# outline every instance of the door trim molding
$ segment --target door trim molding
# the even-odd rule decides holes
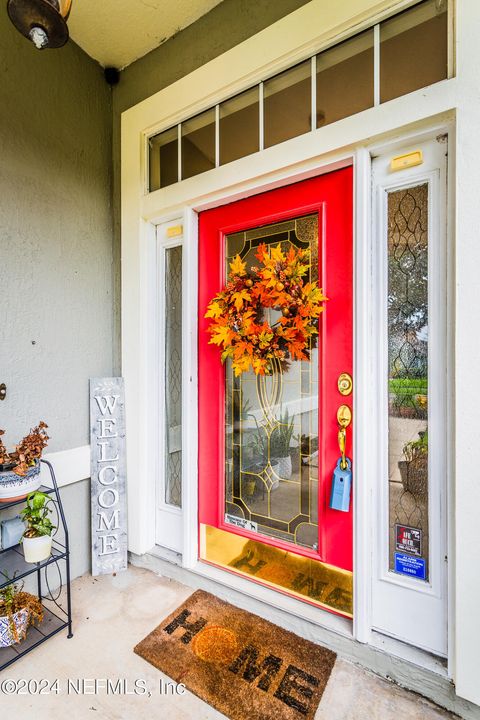
[[[155,483],[149,462],[151,448],[157,440],[149,390],[156,359],[150,334],[156,320],[153,309],[155,292],[151,268],[153,264],[156,223],[183,219],[186,274],[185,285],[185,305],[190,309],[184,328],[185,423],[182,436],[186,457],[184,499],[184,567],[193,569],[197,562],[198,534],[197,509],[197,323],[197,212],[221,204],[342,167],[354,157],[355,179],[355,302],[366,296],[371,261],[360,239],[370,238],[370,199],[369,158],[375,143],[393,142],[401,135],[403,143],[428,133],[443,132],[459,102],[459,78],[449,79],[288,141],[263,151],[145,196],[146,137],[162,124],[224,96],[227,91],[238,92],[261,73],[278,71],[304,54],[311,54],[310,44],[318,26],[319,0],[314,1],[143,102],[122,114],[122,366],[126,384],[129,492],[129,549],[140,556],[155,546],[152,491]],[[366,479],[356,494],[354,528],[355,533],[354,636],[362,642],[370,642],[371,523],[369,517],[372,490],[368,479],[371,460],[369,441],[354,435],[357,473]],[[365,347],[355,344],[356,427],[366,427],[371,418],[368,393],[361,393],[357,371],[364,382],[373,372]],[[339,37],[352,23],[346,4],[332,4],[330,36]],[[372,17],[370,13],[397,9],[402,3],[364,1],[365,10],[356,19]],[[365,318],[355,314],[356,338]]]
[[[355,420],[353,441],[354,445],[355,475],[363,481],[355,483],[354,504],[354,577],[354,637],[361,642],[368,644],[371,640],[371,540],[372,514],[371,462],[374,455],[374,440],[373,433],[360,432],[360,428],[365,428],[374,416],[373,395],[370,390],[374,385],[376,367],[372,361],[369,341],[364,340],[370,336],[370,319],[372,315],[371,272],[372,244],[371,199],[371,154],[366,148],[358,148],[355,158],[354,189],[354,237],[353,242],[354,262],[353,315],[354,337],[353,373],[355,390],[353,411]]]
[[[355,447],[356,473],[363,481],[356,486],[354,522],[354,600],[355,608],[353,628],[349,634],[362,643],[372,642],[371,617],[371,530],[372,514],[371,507],[372,489],[371,478],[373,438],[360,435],[360,428],[368,426],[372,417],[372,400],[370,390],[376,370],[372,361],[370,344],[361,339],[371,334],[371,246],[372,242],[371,221],[371,147],[360,147],[354,153],[348,152],[326,157],[323,163],[314,158],[307,163],[299,163],[287,181],[295,182],[316,174],[327,173],[353,163],[354,171],[354,328],[354,379],[356,390],[354,411],[357,420],[353,440]],[[178,211],[156,216],[156,223],[184,223],[184,262],[185,304],[183,349],[185,362],[184,373],[184,421],[182,433],[185,463],[184,477],[185,481],[183,500],[184,526],[182,563],[184,568],[209,576],[211,571],[199,568],[198,555],[198,458],[197,435],[198,420],[197,355],[197,328],[198,212],[213,206],[211,196],[207,193],[200,202],[196,199],[193,206],[185,207],[181,216]],[[141,546],[136,545],[138,534],[130,538],[129,549],[138,555],[149,552],[155,545],[154,534],[154,517],[144,502],[144,513],[131,519],[136,523],[140,517],[144,540]],[[445,124],[438,124],[420,134],[414,133],[402,135],[401,144],[417,142],[445,130]],[[242,194],[237,191],[230,197],[225,191],[221,204],[230,202],[251,193],[252,180]],[[255,192],[262,192],[273,186],[262,174],[255,182]],[[155,372],[157,367],[157,355],[147,347],[145,352],[151,356],[145,365]],[[318,608],[318,623],[329,628],[329,613]],[[147,422],[142,426],[149,442],[156,442],[155,433]],[[155,231],[155,223],[142,221],[140,228],[144,232],[138,239],[152,237],[144,230],[147,225]],[[155,297],[155,291],[147,285],[139,288],[145,296]],[[249,594],[258,598],[258,586],[245,580],[249,587]],[[150,471],[149,478],[150,489],[147,496],[154,492],[155,479]],[[157,321],[150,309],[148,326]],[[148,241],[142,251],[146,259],[149,254]],[[222,574],[231,579],[231,574],[218,570]],[[289,612],[295,612],[293,605]]]

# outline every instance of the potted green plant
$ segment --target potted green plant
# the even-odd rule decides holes
[[[50,520],[49,515],[52,511],[50,507],[52,503],[51,498],[46,494],[38,491],[30,494],[27,498],[27,502],[26,507],[22,510],[21,515],[27,526],[22,539],[23,549],[26,562],[31,563],[41,562],[49,557],[51,553],[52,543],[52,534],[56,528]]]
[[[237,430],[241,425],[244,429],[250,423],[251,426],[251,421],[249,421],[249,417],[253,417],[251,410],[251,404],[248,398],[242,397],[241,405],[238,399],[234,404],[232,394],[228,394],[226,408],[226,420],[227,424],[231,423],[233,418],[233,424]]]
[[[256,475],[261,473],[265,468],[267,464],[266,439],[261,431],[257,430],[258,431],[253,433],[247,446],[245,452],[243,467],[242,482],[242,489],[249,498],[254,495],[257,485],[257,480]]]
[[[416,496],[426,496],[428,489],[428,430],[419,432],[419,439],[406,443],[403,448],[404,460],[398,463],[403,486],[405,490]]]
[[[257,430],[251,435],[249,443],[246,450],[246,461],[243,466],[244,474],[243,486],[246,494],[250,497],[254,494],[257,487],[257,480],[256,475],[261,475],[267,467],[269,462],[268,447],[267,437],[264,429],[259,427],[257,422]],[[270,456],[270,466],[273,473],[271,480],[271,489],[274,490],[279,487],[279,468],[277,460]]]
[[[294,417],[290,418],[287,409],[284,414],[280,414],[277,427],[275,427],[270,436],[270,456],[276,458],[279,468],[279,477],[287,480],[291,478],[292,474],[291,443],[294,432]]]
[[[36,622],[41,623],[43,619],[43,608],[39,598],[29,593],[23,591],[23,583],[13,582],[0,590],[0,648],[4,648],[21,642],[25,637],[29,626]]]
[[[254,495],[256,488],[256,481],[255,476],[251,475],[244,475],[243,480],[242,487],[245,491],[247,497],[250,498]]]
[[[39,488],[41,483],[40,474],[40,459],[49,439],[46,430],[48,426],[42,421],[30,431],[16,447],[14,451],[8,452],[1,438],[6,432],[0,429],[0,504],[26,498],[29,493]]]

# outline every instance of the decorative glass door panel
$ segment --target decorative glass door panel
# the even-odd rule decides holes
[[[158,389],[159,401],[158,476],[156,490],[156,543],[160,546],[178,553],[183,552],[183,527],[182,504],[183,466],[182,426],[183,384],[182,330],[183,324],[182,317],[185,311],[182,301],[183,287],[183,249],[182,236],[178,234],[178,226],[171,221],[157,225],[157,269],[159,282],[158,305],[159,324],[158,333],[159,378]]]
[[[342,511],[331,508],[332,476],[340,457],[337,412],[341,404],[353,408],[353,395],[340,392],[339,378],[342,373],[352,374],[352,168],[348,168],[201,213],[199,220],[199,491],[200,559],[299,598],[348,616],[352,616],[352,497]],[[254,275],[259,263],[258,252],[265,252],[270,259],[289,251],[304,252],[304,283],[318,283],[328,297],[316,331],[309,337],[303,360],[288,352],[272,360],[265,374],[255,374],[252,368],[237,374],[230,357],[222,366],[217,346],[209,342],[209,319],[205,318],[206,309],[214,296],[224,288],[232,261],[245,262],[246,272]],[[265,304],[261,307],[256,320],[273,328],[282,326],[282,306]],[[346,455],[352,460],[352,424],[346,430]],[[280,277],[280,286],[289,286],[289,279]]]
[[[182,246],[178,245],[165,249],[165,413],[166,428],[165,447],[165,475],[164,502],[175,507],[181,508],[182,502],[182,464],[181,460],[182,396]]]
[[[389,456],[389,570],[425,581],[429,581],[428,474],[428,219],[428,182],[416,186],[388,192],[387,206],[388,284]]]
[[[404,149],[422,153],[422,164],[393,173],[390,168],[392,149],[379,154],[372,162],[374,214],[377,219],[373,258],[376,311],[377,344],[380,393],[378,406],[379,418],[374,431],[378,436],[379,473],[374,488],[374,517],[379,520],[373,528],[372,628],[435,655],[446,657],[448,649],[447,564],[447,397],[448,383],[447,360],[447,240],[447,136],[440,136]]]
[[[225,429],[226,445],[225,472],[225,523],[238,526],[239,520],[247,521],[246,526],[262,535],[318,550],[318,350],[315,336],[309,347],[310,360],[276,360],[272,375],[257,375],[251,370],[236,377],[229,360],[226,367]],[[226,270],[237,254],[246,262],[248,268],[258,264],[255,254],[261,242],[268,248],[280,246],[285,254],[291,247],[305,249],[310,266],[305,281],[314,282],[318,280],[318,215],[307,216],[225,236]],[[281,311],[265,307],[264,316],[272,327],[280,320]]]

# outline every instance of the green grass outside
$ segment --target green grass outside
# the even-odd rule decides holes
[[[389,378],[389,391],[394,392],[422,394],[427,394],[428,388],[428,378]]]

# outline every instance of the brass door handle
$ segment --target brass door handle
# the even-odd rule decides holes
[[[340,466],[343,470],[347,468],[346,453],[346,428],[351,424],[352,415],[350,407],[346,405],[341,405],[337,411],[337,421],[339,426],[338,435],[338,443],[341,455],[341,461]]]
[[[352,413],[350,407],[346,405],[341,405],[337,411],[337,419],[339,426],[343,428],[347,428],[350,424],[352,419]]]
[[[341,454],[341,459],[340,466],[343,471],[347,466],[345,450],[346,446],[346,428],[340,428],[338,432],[338,441],[339,447]]]

